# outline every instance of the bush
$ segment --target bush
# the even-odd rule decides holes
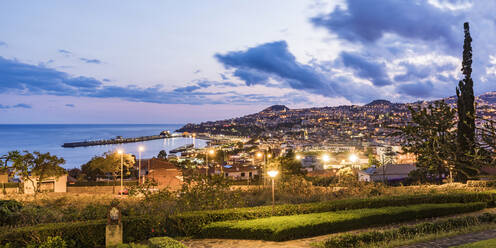
[[[321,243],[321,247],[329,248],[360,247],[366,246],[368,244],[379,242],[388,242],[402,239],[407,240],[417,236],[441,232],[447,232],[470,227],[476,226],[481,224],[494,222],[496,215],[487,213],[476,216],[470,216],[454,218],[432,222],[427,222],[420,224],[409,226],[404,226],[383,231],[373,231],[351,234],[343,234],[332,237]]]
[[[152,248],[187,248],[185,245],[178,241],[168,237],[157,237],[149,239],[149,247]]]
[[[55,236],[57,237],[48,237],[47,240],[40,244],[37,248],[64,248],[68,247],[67,244],[67,242],[63,240],[60,236]]]
[[[78,187],[97,186],[113,186],[115,182],[111,181],[88,181],[86,182],[82,182],[68,183],[67,186],[70,187]],[[123,185],[126,186],[133,186],[138,184],[138,181],[136,180],[131,180],[133,181],[126,180],[128,181],[123,181]],[[120,182],[117,182],[116,180],[115,184],[116,186],[120,185]]]
[[[71,222],[43,224],[34,226],[16,228],[0,234],[0,245],[10,244],[10,247],[25,247],[31,244],[37,244],[46,241],[48,237],[59,236],[69,244],[74,244],[73,247],[91,247],[100,246],[105,244],[105,230],[106,220],[95,220],[91,221]],[[130,218],[123,218],[123,234],[125,242],[132,242],[145,240],[151,237],[165,235],[165,229],[163,224],[159,221],[152,218]]]
[[[405,206],[414,204],[433,203],[459,203],[482,202],[487,202],[489,206],[494,206],[495,193],[453,193],[451,194],[408,195],[398,196],[384,196],[365,199],[347,199],[324,202],[312,203],[275,205],[274,216],[283,216],[299,214],[316,213],[343,210],[359,209],[368,208],[377,208],[393,206]],[[261,206],[259,207],[198,211],[181,213],[167,217],[168,235],[177,236],[190,236],[199,232],[204,225],[214,222],[232,220],[242,220],[268,217],[272,216],[272,206]]]
[[[425,204],[402,207],[390,207],[374,209],[364,209],[308,214],[289,216],[282,216],[240,221],[228,221],[212,223],[202,228],[198,236],[206,238],[225,238],[256,239],[281,241],[327,234],[351,230],[373,226],[384,225],[404,221],[434,217],[443,216],[480,210],[486,208],[486,203],[479,202],[466,204],[457,203],[447,204]]]
[[[14,200],[0,200],[0,226],[7,225],[11,225],[15,223],[19,217],[19,213],[23,206],[21,203]]]

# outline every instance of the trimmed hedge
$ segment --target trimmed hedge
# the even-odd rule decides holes
[[[151,248],[187,248],[185,245],[178,241],[168,237],[154,237],[156,238],[151,238],[148,240],[149,246]]]
[[[106,220],[94,220],[92,221],[72,222],[44,224],[33,226],[16,228],[0,234],[0,245],[5,245],[9,243],[11,247],[24,247],[29,244],[37,244],[46,240],[50,237],[60,236],[69,244],[75,244],[75,247],[92,247],[105,245],[105,232]],[[150,218],[123,218],[123,234],[125,242],[132,242],[146,240],[151,237],[160,236],[165,236],[163,226],[159,221]]]
[[[342,210],[360,209],[367,208],[377,208],[393,206],[404,206],[416,204],[443,203],[458,203],[485,202],[490,206],[495,206],[496,193],[482,192],[484,193],[461,193],[439,194],[415,195],[389,196],[384,196],[365,199],[346,199],[331,201],[312,203],[275,205],[275,210],[272,216],[272,206],[265,206],[245,208],[239,208],[219,210],[185,212],[166,218],[167,234],[170,236],[190,236],[199,232],[204,225],[214,222],[233,220],[243,220],[261,218],[273,216],[282,216],[326,212]]]
[[[469,216],[454,218],[432,222],[427,222],[410,226],[404,226],[383,231],[373,231],[351,234],[343,234],[332,237],[322,242],[320,247],[331,248],[336,248],[347,247],[351,248],[356,247],[362,247],[368,244],[383,242],[389,242],[395,240],[406,240],[423,235],[441,232],[446,232],[458,230],[464,228],[471,227],[487,223],[493,223],[496,219],[496,215],[487,213],[476,216]]]
[[[468,180],[467,182],[467,186],[470,187],[492,187],[496,186],[496,180]]]
[[[476,203],[469,203],[463,204],[459,203],[445,204],[424,204],[408,206],[371,209],[347,210],[343,211],[286,216],[281,216],[251,220],[237,221],[229,221],[212,223],[202,228],[198,236],[205,238],[225,238],[248,239],[259,239],[266,240],[281,241],[327,234],[351,230],[373,226],[384,225],[404,221],[449,215],[454,214],[477,211],[485,208],[487,203],[480,202]]]

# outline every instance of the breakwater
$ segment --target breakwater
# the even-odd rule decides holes
[[[115,144],[130,143],[146,141],[159,139],[170,138],[171,138],[171,135],[166,134],[162,134],[160,135],[144,136],[140,137],[126,138],[119,137],[112,139],[102,140],[86,141],[78,142],[64,143],[61,147],[68,148],[82,147],[93,146],[106,145]]]

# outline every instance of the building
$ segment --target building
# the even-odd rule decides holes
[[[158,185],[158,189],[168,188],[174,190],[178,189],[182,186],[183,182],[183,176],[182,171],[172,164],[167,161],[161,159],[154,158],[150,159],[146,159],[142,160],[141,164],[142,168],[141,173],[142,177],[144,175],[147,179],[154,180]]]
[[[222,172],[219,170],[221,169],[216,169],[215,173],[218,174],[223,172],[225,177],[228,177],[234,180],[248,180],[248,179],[252,180],[256,177],[258,177],[259,173],[258,167],[254,166],[248,166],[235,165],[228,167],[224,167]]]
[[[379,167],[372,166],[365,170],[358,171],[358,180],[361,181],[373,182],[384,181],[394,182],[395,181],[401,181],[407,178],[410,172],[417,169],[414,164],[390,164],[392,165],[387,165]]]
[[[44,192],[48,191],[49,192],[67,192],[67,174],[57,177],[51,177],[44,179],[41,183],[40,187],[40,191]],[[23,189],[25,194],[34,194],[35,190],[35,189],[32,184],[37,185],[38,181],[38,178],[33,177],[32,180],[26,179],[22,180]]]

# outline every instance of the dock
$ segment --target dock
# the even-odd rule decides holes
[[[172,137],[169,132],[163,132],[159,134],[161,135],[144,136],[140,137],[126,138],[119,136],[113,139],[100,140],[88,141],[77,142],[65,143],[61,147],[67,148],[86,147],[90,146],[109,145],[114,144],[131,143],[147,141],[152,140],[170,138]]]
[[[183,152],[189,149],[194,147],[194,145],[192,144],[189,144],[181,146],[169,151],[169,153],[174,153]]]

